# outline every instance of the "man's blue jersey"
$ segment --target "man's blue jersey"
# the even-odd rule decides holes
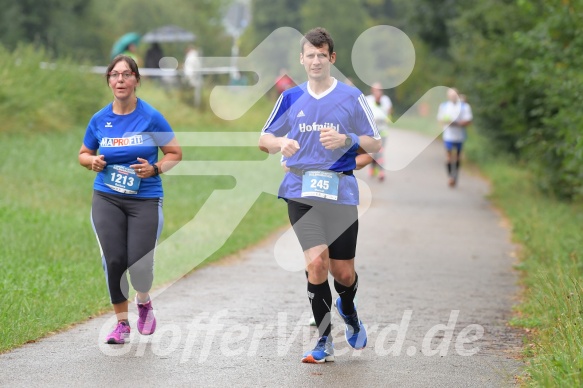
[[[299,142],[300,148],[297,153],[286,159],[287,167],[303,170],[327,170],[339,172],[352,171],[356,166],[356,151],[353,146],[350,150],[343,148],[328,151],[320,142],[320,128],[330,127],[343,134],[366,135],[376,139],[380,139],[373,115],[364,95],[356,88],[348,86],[334,79],[333,85],[320,95],[316,95],[310,90],[307,82],[285,91],[279,98],[261,133],[272,134],[277,137],[286,136]],[[358,205],[359,201],[357,182],[355,176],[341,175],[337,200],[331,201],[340,204]],[[302,178],[291,172],[286,174],[280,186],[278,197],[289,199],[301,198]]]
[[[150,105],[138,98],[136,108],[132,113],[125,115],[114,114],[111,103],[95,114],[89,122],[83,142],[86,147],[91,150],[99,150],[108,166],[117,165],[128,167],[133,164],[138,164],[138,157],[146,159],[151,165],[158,161],[158,147],[166,145],[174,138],[174,134],[169,124],[163,116]],[[140,198],[154,198],[163,196],[162,182],[159,175],[142,179],[137,194],[130,195]],[[119,194],[104,183],[106,169],[96,175],[93,189],[107,193]]]

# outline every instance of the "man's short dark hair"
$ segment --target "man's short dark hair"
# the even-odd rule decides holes
[[[330,56],[334,51],[334,43],[332,38],[326,29],[321,27],[317,27],[307,32],[301,40],[300,44],[301,46],[301,51],[303,54],[304,45],[308,42],[315,47],[320,48],[326,44],[328,45],[328,49]]]

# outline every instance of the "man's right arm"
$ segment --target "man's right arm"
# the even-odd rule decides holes
[[[450,125],[451,123],[451,119],[446,111],[446,108],[445,103],[441,103],[438,109],[437,120],[439,124],[440,125],[444,127]]]
[[[263,134],[260,137],[258,146],[261,151],[271,154],[275,154],[281,150],[281,137],[276,137],[272,134],[266,133],[268,134]]]
[[[270,154],[274,154],[281,151],[285,157],[289,157],[296,153],[300,148],[299,144],[296,140],[290,139],[286,137],[277,137],[269,133],[265,133],[260,137],[258,146],[261,151],[266,152]]]

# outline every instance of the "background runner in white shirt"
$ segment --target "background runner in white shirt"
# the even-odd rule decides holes
[[[369,104],[373,113],[378,130],[382,140],[382,146],[378,153],[374,153],[372,163],[370,164],[369,173],[370,178],[378,176],[379,181],[384,181],[385,177],[384,167],[384,148],[388,134],[389,122],[393,120],[391,118],[393,107],[392,102],[388,96],[383,93],[382,85],[376,81],[371,87],[371,94],[366,96],[367,101]]]
[[[460,165],[462,147],[467,135],[466,131],[466,127],[471,124],[473,117],[471,108],[469,104],[461,100],[456,89],[450,88],[447,93],[448,101],[442,103],[439,107],[437,119],[444,128],[442,136],[447,155],[447,162],[448,182],[451,187],[455,186],[457,182]],[[455,154],[452,152],[455,148]]]

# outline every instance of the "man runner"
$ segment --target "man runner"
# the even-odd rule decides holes
[[[343,84],[331,76],[330,72],[336,58],[333,40],[324,28],[315,28],[307,33],[301,41],[300,62],[304,65],[308,78],[307,82],[285,91],[279,98],[262,131],[258,146],[262,151],[272,153],[282,152],[289,169],[280,186],[278,196],[287,201],[289,218],[304,252],[308,277],[308,295],[319,332],[319,338],[314,349],[304,354],[301,362],[320,363],[334,360],[334,351],[330,331],[332,296],[328,280],[328,272],[333,276],[335,289],[339,295],[334,304],[346,325],[345,335],[350,346],[356,349],[365,348],[367,341],[366,329],[359,318],[353,301],[358,287],[358,277],[354,266],[358,229],[358,211],[359,195],[357,181],[353,175],[357,153],[377,153],[381,146],[381,140],[372,113],[364,95],[356,88]]]

